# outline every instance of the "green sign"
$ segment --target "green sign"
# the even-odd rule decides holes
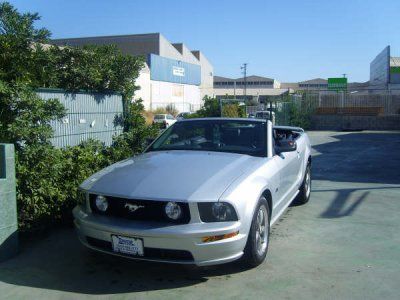
[[[347,88],[347,78],[343,77],[339,78],[328,78],[328,89],[331,90],[346,90]]]
[[[393,74],[400,74],[400,65],[399,67],[397,66],[395,67],[390,67],[390,73]]]

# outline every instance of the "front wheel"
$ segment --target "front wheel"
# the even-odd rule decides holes
[[[269,209],[268,203],[265,197],[261,197],[259,201],[253,217],[251,226],[247,242],[244,251],[244,260],[246,264],[250,267],[255,267],[261,264],[265,259],[268,251],[270,228]]]
[[[297,196],[295,200],[295,204],[301,205],[305,204],[309,201],[311,192],[311,166],[309,163],[306,168],[306,170],[302,184],[299,190],[299,194]]]

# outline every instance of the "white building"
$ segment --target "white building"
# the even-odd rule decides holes
[[[281,88],[280,82],[274,79],[258,76],[247,76],[246,79],[240,78],[235,79],[217,76],[214,76],[214,96],[217,98],[244,99],[245,97],[247,100],[254,99],[261,103],[265,102],[269,97],[275,96],[279,96],[290,93],[290,89],[286,88]]]
[[[164,107],[172,103],[179,111],[191,111],[199,109],[202,102],[202,98],[207,95],[212,97],[213,91],[213,67],[203,53],[197,50],[191,51],[184,43],[170,43],[164,36],[159,33],[153,33],[149,34],[142,34],[111,36],[103,36],[52,40],[54,44],[61,45],[80,46],[88,44],[95,44],[99,45],[110,44],[115,44],[123,53],[138,56],[144,56],[146,61],[144,68],[141,71],[136,83],[141,89],[135,93],[134,99],[142,98],[146,109],[154,109],[158,107]]]

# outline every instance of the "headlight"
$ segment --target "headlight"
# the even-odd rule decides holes
[[[182,215],[182,210],[179,204],[178,204],[174,202],[168,202],[165,206],[165,212],[167,217],[173,220],[178,220]]]
[[[198,203],[198,206],[201,220],[204,222],[217,222],[236,221],[238,220],[236,212],[232,205],[228,203],[222,202],[208,202],[204,203]]]
[[[96,198],[95,203],[96,207],[99,211],[104,212],[108,209],[108,201],[106,197],[99,195]]]

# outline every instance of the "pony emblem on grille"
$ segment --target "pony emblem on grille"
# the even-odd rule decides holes
[[[133,213],[134,212],[141,208],[143,208],[146,206],[133,204],[127,203],[126,203],[124,207],[128,209],[129,211]]]

